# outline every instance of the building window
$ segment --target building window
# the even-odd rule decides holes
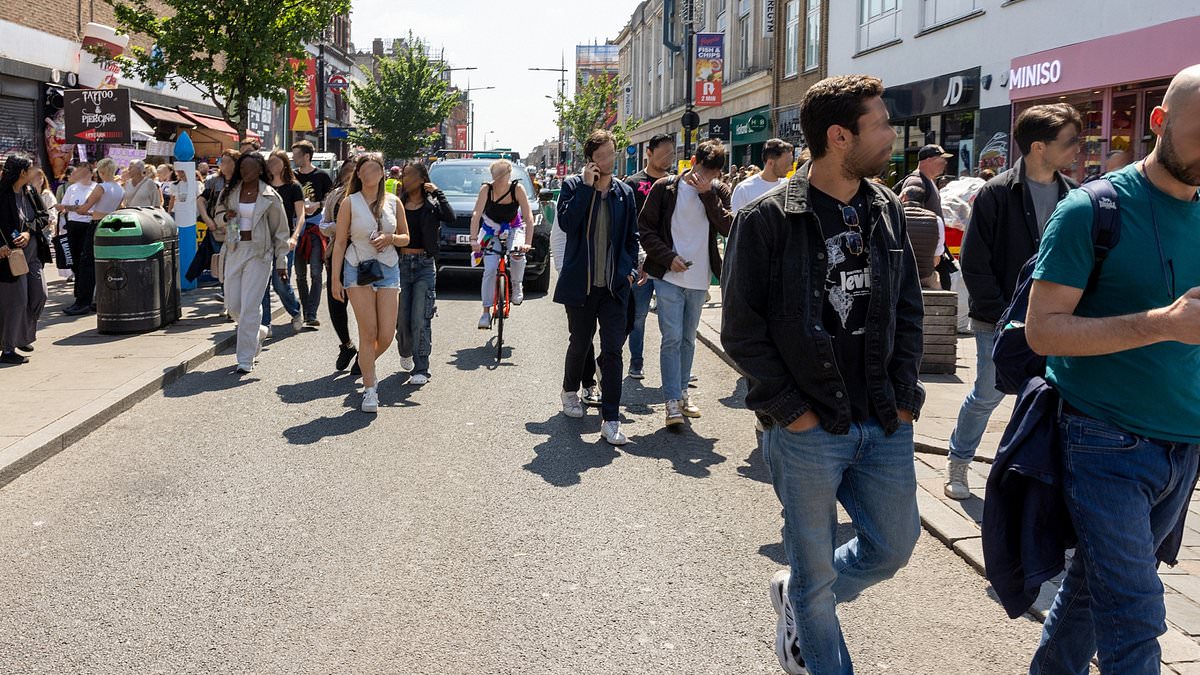
[[[739,66],[743,75],[751,69],[752,40],[751,21],[750,17],[744,17],[739,22]]]
[[[899,38],[900,0],[860,0],[859,37],[858,47],[861,52],[890,42]]]
[[[928,29],[972,13],[976,10],[979,0],[922,0],[922,29]]]
[[[807,0],[805,35],[805,72],[816,70],[820,65],[821,4],[821,0]]]
[[[798,74],[799,30],[799,8],[800,0],[788,0],[786,7],[785,63],[785,77],[791,77]]]
[[[738,17],[745,17],[751,13],[752,7],[752,0],[738,0]]]

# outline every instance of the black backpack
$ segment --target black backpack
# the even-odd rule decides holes
[[[992,355],[996,371],[996,389],[1007,394],[1019,394],[1028,380],[1045,374],[1046,358],[1034,352],[1026,341],[1025,328],[1032,277],[1037,258],[1036,253],[1022,268],[1013,298],[998,322]],[[1093,212],[1092,237],[1095,262],[1084,293],[1094,290],[1103,264],[1109,253],[1119,243],[1121,227],[1119,198],[1108,178],[1087,183],[1081,187],[1090,197]]]

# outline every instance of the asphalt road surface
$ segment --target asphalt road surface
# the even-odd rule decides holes
[[[295,335],[280,325],[252,376],[235,376],[233,354],[225,353],[0,490],[0,673],[775,673],[773,616],[766,581],[783,563],[779,506],[769,484],[738,375],[703,345],[696,348],[697,397],[704,415],[680,433],[663,430],[658,382],[656,317],[649,316],[647,380],[625,382],[623,413],[631,445],[616,450],[600,440],[597,412],[577,421],[560,416],[558,399],[566,334],[564,312],[548,298],[531,298],[515,311],[505,333],[513,348],[496,367],[488,333],[478,331],[477,280],[444,277],[434,327],[433,382],[420,389],[408,385],[394,350],[380,361],[380,412],[374,417],[356,410],[361,397],[352,378],[332,372],[336,341],[330,328]],[[1008,621],[975,571],[927,534],[904,572],[839,609],[857,673],[1024,673],[1041,627],[1030,620]]]

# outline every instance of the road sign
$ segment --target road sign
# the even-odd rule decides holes
[[[127,144],[131,142],[131,129],[129,91],[125,89],[87,89],[83,90],[67,90],[64,95],[64,109],[65,135],[68,141],[76,143],[80,142],[114,144]]]
[[[335,91],[344,89],[349,86],[348,80],[344,74],[340,73],[334,73],[329,77],[327,86]]]

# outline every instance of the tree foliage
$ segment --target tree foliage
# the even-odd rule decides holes
[[[602,128],[610,129],[617,138],[616,146],[618,151],[628,145],[630,135],[643,121],[632,117],[618,124],[618,109],[623,91],[616,75],[600,75],[592,77],[586,84],[578,86],[573,98],[568,99],[561,92],[554,103],[560,126],[566,130],[571,145],[577,155],[582,154],[584,143],[592,131]]]
[[[135,76],[146,82],[166,82],[175,90],[181,81],[192,85],[211,100],[225,119],[245,139],[251,99],[262,97],[278,102],[285,102],[288,89],[301,85],[303,78],[287,59],[308,57],[303,44],[317,40],[337,15],[350,11],[350,0],[283,0],[275,2],[236,0],[157,0],[152,7],[150,0],[104,0],[114,8],[119,32],[146,36],[156,47],[150,50],[136,46],[118,59],[125,76]]]
[[[349,102],[356,116],[356,130],[350,133],[351,142],[381,153],[388,158],[409,158],[430,147],[439,135],[438,128],[460,101],[460,95],[441,78],[442,65],[430,59],[421,46],[421,42],[410,34],[407,47],[394,56],[381,58],[377,61],[378,80],[367,71],[368,84],[352,83]]]

